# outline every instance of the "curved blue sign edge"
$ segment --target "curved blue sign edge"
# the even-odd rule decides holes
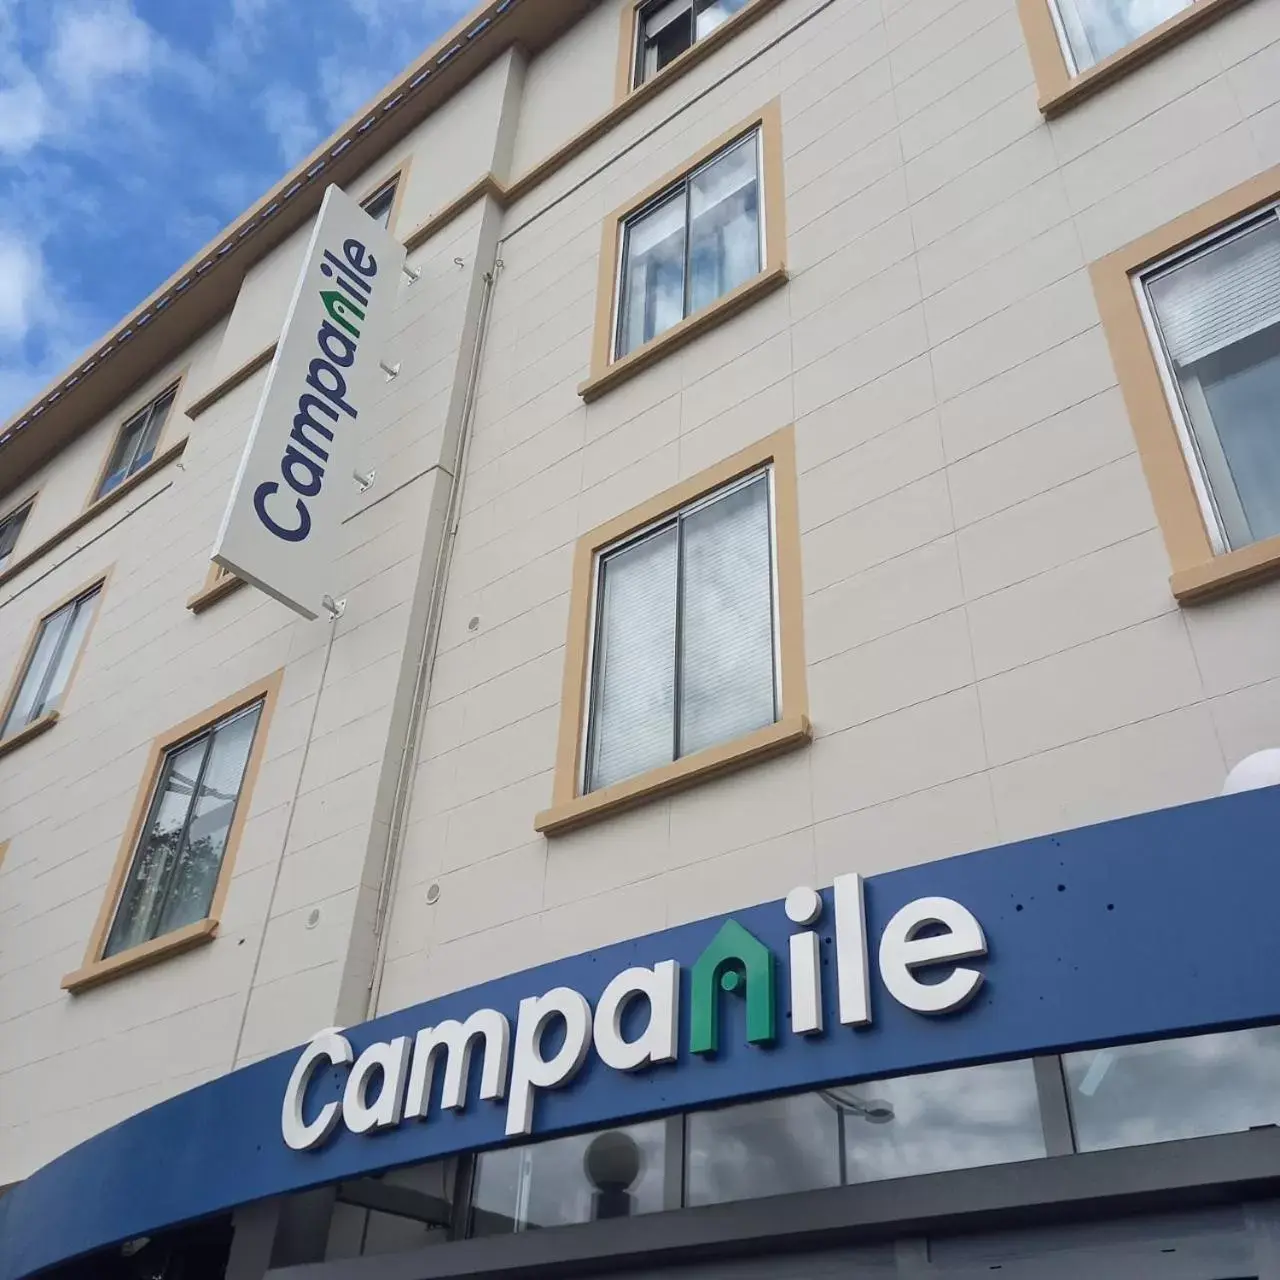
[[[770,1047],[747,1044],[742,1011],[725,1000],[721,1049],[711,1058],[694,1057],[683,1047],[687,1020],[682,1011],[680,1058],[630,1074],[611,1070],[592,1053],[570,1084],[536,1097],[533,1139],[783,1092],[1108,1043],[1144,1040],[1280,1020],[1280,945],[1273,921],[1280,893],[1280,787],[1127,818],[877,875],[865,881],[873,1022],[857,1029],[838,1025],[833,965],[823,950],[825,1033],[802,1037],[783,1029]],[[319,1150],[293,1152],[280,1137],[280,1108],[298,1050],[290,1050],[176,1096],[93,1137],[38,1171],[0,1199],[0,1280],[13,1280],[121,1241],[266,1198],[441,1156],[504,1145],[505,1103],[478,1100],[474,1065],[465,1108],[362,1137],[340,1127]],[[515,1021],[520,1000],[565,985],[596,1001],[606,983],[623,969],[675,959],[685,975],[681,1010],[688,1010],[688,969],[727,918],[735,919],[783,960],[795,927],[775,901],[560,960],[386,1015],[346,1032],[355,1050],[489,1007]],[[913,1013],[890,998],[874,966],[876,942],[893,913],[915,898],[937,895],[957,900],[980,920],[988,939],[981,991],[962,1011],[938,1018]],[[344,1072],[335,1069],[314,1083],[308,1110],[341,1093]],[[829,890],[815,928],[830,946],[831,898]],[[779,969],[779,1006],[786,1011],[786,970]]]

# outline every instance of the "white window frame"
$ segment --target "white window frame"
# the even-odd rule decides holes
[[[770,578],[774,723],[778,722],[783,710],[782,667],[776,496],[774,464],[770,462],[757,467],[640,527],[594,552],[588,612],[590,623],[588,631],[585,668],[586,687],[578,739],[579,753],[576,763],[576,790],[579,795],[591,794],[587,790],[593,719],[597,701],[596,652],[601,620],[601,587],[604,563],[607,558],[688,517],[765,476],[767,488]],[[678,668],[673,708],[673,761],[688,757],[674,755],[675,734],[678,730],[680,710]],[[677,615],[677,635],[681,620]],[[678,665],[678,654],[672,659]]]
[[[756,274],[765,269],[768,262],[768,245],[766,221],[764,127],[759,123],[736,137],[619,220],[617,231],[618,241],[611,313],[609,357],[611,363],[626,357],[620,354],[622,289],[627,267],[627,229],[672,196],[678,190],[685,190],[685,247],[684,251],[683,302],[687,308],[689,293],[689,256],[691,239],[688,212],[688,187],[697,176],[754,135],[756,166],[759,256],[760,267]],[[663,334],[658,334],[632,348],[628,355],[661,338]],[[697,311],[683,310],[681,321],[686,320]],[[696,310],[715,305],[719,298]]]
[[[1218,556],[1240,548],[1232,547],[1220,509],[1221,497],[1214,492],[1209,478],[1214,472],[1207,464],[1180,386],[1148,294],[1148,285],[1163,274],[1209,253],[1268,220],[1280,220],[1280,201],[1273,201],[1216,228],[1188,244],[1133,273],[1131,284],[1153,354],[1162,387],[1213,552]],[[1224,468],[1226,464],[1224,455],[1215,464]],[[1222,452],[1216,437],[1211,446]],[[1238,496],[1222,495],[1238,504]],[[1207,406],[1202,406],[1208,421]]]

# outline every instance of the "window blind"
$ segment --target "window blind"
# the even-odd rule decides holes
[[[680,754],[685,756],[774,722],[775,716],[771,547],[767,477],[763,476],[694,512],[683,521],[684,561],[680,719]]]
[[[601,574],[601,592],[595,655],[595,695],[590,714],[589,753],[586,790],[596,790],[672,760],[674,750],[677,530],[673,525],[604,558]]]
[[[1149,281],[1147,288],[1167,349],[1175,364],[1185,367],[1280,322],[1280,223],[1273,214],[1267,221],[1205,254]]]

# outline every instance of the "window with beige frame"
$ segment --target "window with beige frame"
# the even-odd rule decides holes
[[[638,90],[662,83],[696,64],[774,6],[780,0],[625,0],[622,9],[622,26],[618,59],[616,101],[621,101]]]
[[[3,716],[0,720],[0,754],[4,754],[48,729],[56,722],[85,649],[91,627],[96,617],[105,577],[100,576],[59,602],[41,618],[32,631],[16,675],[3,705]]]
[[[61,986],[75,992],[211,940],[215,935],[263,751],[281,676],[280,671],[163,734],[153,742],[140,789],[82,968],[64,978]]]
[[[1040,110],[1048,116],[1055,115],[1155,56],[1229,10],[1243,0],[1018,0],[1018,8],[1040,95]]]
[[[394,234],[396,224],[407,186],[409,168],[412,157],[406,157],[392,172],[378,181],[360,200],[361,207],[385,229]]]
[[[12,559],[17,543],[34,504],[34,497],[27,499],[0,519],[0,572]]]
[[[98,482],[92,495],[91,502],[100,500],[149,464],[156,456],[160,439],[177,395],[179,383],[173,383],[144,407],[127,419],[118,431]]]
[[[1093,265],[1095,292],[1173,566],[1172,589],[1180,600],[1192,600],[1280,569],[1280,433],[1276,407],[1280,402],[1280,169],[1276,169],[1200,207]]]
[[[591,375],[578,391],[586,400],[593,399],[785,282],[785,205],[782,170],[780,108],[775,100],[608,217],[603,230]]]
[[[552,808],[538,815],[535,829],[551,835],[809,740],[802,631],[800,565],[793,431],[787,428],[581,537],[576,551]]]
[[[187,600],[187,608],[194,613],[201,613],[245,585],[244,580],[222,566],[211,562],[204,582],[199,591]]]

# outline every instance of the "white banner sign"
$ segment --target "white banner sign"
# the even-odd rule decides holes
[[[376,389],[405,256],[404,247],[337,186],[328,187],[213,552],[214,561],[306,617],[317,617],[324,597],[338,589],[333,570],[340,554],[341,521],[352,508],[355,467],[366,414]]]

